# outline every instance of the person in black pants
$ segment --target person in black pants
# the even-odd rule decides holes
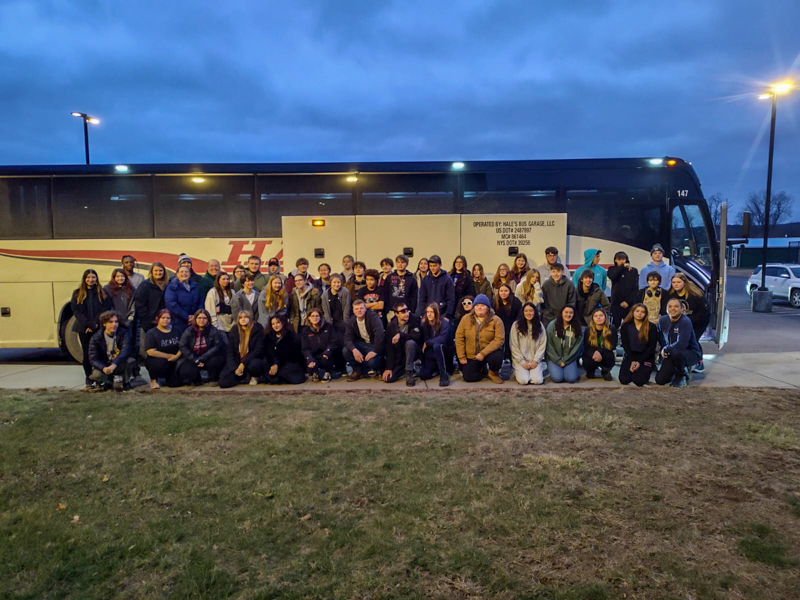
[[[658,328],[660,339],[662,362],[656,376],[656,384],[663,385],[672,382],[673,387],[681,388],[686,386],[691,376],[691,369],[702,357],[702,353],[694,332],[690,319],[683,314],[683,305],[680,299],[672,298],[667,302],[667,314],[659,319]]]
[[[264,356],[263,329],[259,323],[254,322],[252,313],[247,310],[241,310],[237,316],[237,323],[228,334],[227,361],[220,378],[219,388],[227,388],[248,382],[252,385],[256,385],[259,378],[263,377],[266,371]]]
[[[615,363],[615,351],[617,344],[617,330],[609,323],[609,319],[603,308],[597,308],[591,313],[590,322],[585,329],[584,338],[583,365],[588,379],[595,378],[597,368],[600,367],[603,380],[612,381],[611,370]]]
[[[612,283],[611,291],[610,308],[612,323],[618,330],[632,307],[636,303],[639,292],[638,282],[639,278],[638,270],[630,265],[629,256],[624,252],[617,252],[614,257],[614,265],[609,268],[607,274]]]
[[[76,320],[71,330],[78,334],[83,353],[83,360],[82,364],[85,375],[85,384],[88,389],[97,389],[97,382],[90,379],[92,371],[89,355],[90,339],[100,329],[99,314],[113,309],[112,301],[98,283],[98,276],[96,271],[88,268],[83,274],[80,286],[73,293],[70,303],[71,311]]]
[[[139,346],[134,346],[134,352],[137,352],[143,362],[147,357],[145,343],[146,333],[156,326],[156,317],[165,306],[164,296],[166,287],[169,282],[166,270],[163,264],[155,261],[151,266],[147,278],[139,284],[134,295],[135,317],[139,330]]]
[[[385,383],[392,383],[398,380],[405,374],[406,384],[409,388],[415,386],[414,373],[414,364],[422,345],[422,335],[420,318],[416,315],[412,315],[408,305],[401,301],[396,303],[393,309],[395,315],[389,324],[386,333],[386,363],[382,378]]]
[[[315,307],[308,311],[306,319],[306,327],[301,328],[300,335],[302,352],[305,359],[308,376],[314,381],[331,381],[333,370],[344,371],[343,359],[341,355],[341,342],[333,324],[325,321],[321,309]]]
[[[440,378],[439,387],[447,387],[450,383],[450,376],[454,368],[454,361],[455,351],[450,321],[440,316],[438,304],[434,302],[429,304],[425,311],[425,316],[422,326],[424,341],[422,347],[423,363],[419,375],[422,380],[431,379],[438,372]]]
[[[178,372],[180,378],[194,385],[202,384],[201,370],[206,370],[208,374],[208,380],[212,385],[218,383],[220,373],[225,363],[225,342],[220,331],[211,325],[211,316],[204,308],[194,312],[194,321],[181,335],[179,347],[180,347],[181,357]]]
[[[145,366],[149,374],[150,386],[153,390],[160,388],[159,380],[164,379],[169,387],[180,387],[182,383],[177,371],[178,361],[181,356],[180,347],[180,334],[172,328],[170,311],[163,309],[155,316],[156,326],[147,331],[145,335],[145,351],[146,355]]]
[[[99,317],[101,328],[90,340],[89,355],[93,371],[90,377],[94,381],[102,384],[104,391],[113,388],[117,391],[129,390],[134,360],[130,357],[133,334],[125,327],[120,327],[120,317],[115,311],[105,311]]]
[[[356,300],[353,304],[353,314],[345,324],[344,331],[344,343],[343,356],[352,369],[346,380],[351,381],[356,381],[362,377],[371,375],[380,377],[384,360],[385,340],[385,332],[380,318],[374,311],[368,311],[363,300]]]
[[[648,383],[655,365],[655,355],[658,338],[658,331],[656,326],[650,322],[647,308],[642,303],[634,305],[624,320],[620,328],[621,343],[624,350],[624,356],[619,373],[619,380],[621,384],[626,385],[632,382],[640,388]]]
[[[702,347],[699,342],[710,321],[710,313],[708,303],[702,290],[692,282],[688,278],[684,273],[676,273],[672,278],[670,288],[667,293],[668,298],[678,298],[683,305],[683,314],[690,319],[700,350],[700,359],[692,370],[702,373],[705,369],[702,356]]]
[[[522,310],[522,304],[519,298],[516,297],[510,285],[502,283],[498,289],[498,293],[494,300],[493,306],[495,313],[500,319],[504,325],[505,342],[503,350],[503,359],[510,361],[511,357],[510,342],[510,332],[514,322],[518,320]]]
[[[272,316],[270,322],[270,330],[265,336],[264,341],[266,361],[266,381],[271,384],[300,384],[306,381],[305,364],[301,350],[301,343],[299,338],[289,325],[286,315],[281,312]]]

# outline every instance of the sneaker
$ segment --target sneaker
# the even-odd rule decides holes
[[[613,381],[613,378],[611,374],[610,370],[604,370],[602,371],[603,379],[606,381]]]
[[[150,389],[152,390],[156,390],[160,389],[160,387],[159,383],[155,380],[150,380]]]
[[[585,372],[587,379],[592,379],[596,378],[596,371],[588,371],[588,370]]]
[[[375,371],[370,369],[367,373],[367,377],[372,378],[378,377],[381,375]]]
[[[322,381],[325,382],[330,382],[332,378],[332,377],[331,373],[327,372],[324,372],[322,376]]]
[[[353,382],[357,381],[361,378],[361,374],[358,370],[354,370],[347,376],[346,380],[349,382]]]
[[[87,380],[85,389],[88,391],[96,391],[98,388],[98,383],[90,380]]]
[[[117,375],[119,376],[114,376],[113,381],[113,388],[114,390],[119,392],[123,390],[123,380],[122,376]]]
[[[503,384],[504,380],[500,377],[498,372],[490,370],[488,372],[488,376],[491,381],[496,384]]]
[[[445,371],[444,373],[440,374],[439,385],[441,387],[445,387],[449,386],[450,382],[450,378],[447,372]]]
[[[410,387],[414,387],[415,386],[415,382],[414,373],[410,371],[406,371],[406,386]]]
[[[705,367],[702,358],[693,368],[694,373],[695,372],[702,373],[705,371]]]
[[[687,386],[688,384],[687,377],[683,376],[680,376],[680,377],[673,381],[672,383],[672,387],[678,388],[682,388]]]
[[[318,382],[320,379],[318,371],[314,371],[312,374],[311,378],[312,382]]]
[[[249,385],[254,386],[255,386],[259,383],[258,382],[256,377],[251,377],[250,382],[249,380]]]

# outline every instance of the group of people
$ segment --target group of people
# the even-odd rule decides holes
[[[318,278],[311,277],[308,260],[299,258],[292,273],[282,274],[278,258],[269,259],[265,273],[257,255],[227,274],[218,260],[209,260],[203,277],[194,272],[191,258],[183,254],[172,278],[163,264],[153,262],[146,278],[135,271],[135,257],[127,255],[103,287],[95,270],[87,269],[71,300],[74,329],[81,341],[87,388],[127,390],[143,363],[149,375],[151,388],[202,384],[204,371],[208,382],[221,387],[263,383],[300,384],[308,379],[328,381],[346,374],[349,381],[371,376],[390,383],[404,378],[407,386],[438,376],[440,386],[448,386],[456,369],[468,383],[487,377],[500,385],[503,362],[509,363],[519,384],[542,384],[547,373],[554,383],[579,381],[579,362],[590,379],[598,376],[611,381],[619,344],[623,354],[618,381],[644,386],[656,370],[656,383],[684,387],[694,370],[703,370],[700,336],[709,323],[709,311],[703,292],[663,260],[664,249],[657,243],[651,250],[652,261],[639,272],[620,251],[608,271],[600,265],[600,250],[585,251],[585,264],[572,274],[560,261],[558,248],[547,247],[543,264],[533,269],[524,253],[515,256],[512,266],[500,264],[490,280],[481,264],[468,265],[466,257],[457,256],[448,272],[437,254],[420,260],[414,273],[405,254],[382,260],[378,271],[347,255],[338,274],[325,262],[318,267]],[[611,298],[606,297],[607,281],[611,280]]]

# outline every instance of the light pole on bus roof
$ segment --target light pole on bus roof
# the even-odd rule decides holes
[[[75,117],[79,117],[83,119],[84,132],[85,152],[85,156],[86,164],[89,165],[90,163],[89,142],[88,125],[90,123],[95,125],[100,123],[99,119],[90,116],[85,113],[77,112],[72,112],[71,115]]]
[[[752,312],[771,312],[772,306],[772,294],[765,285],[769,231],[769,226],[774,147],[777,101],[778,95],[788,93],[793,87],[792,82],[782,82],[771,86],[767,92],[759,95],[759,99],[771,99],[772,103],[767,178],[763,228],[763,245],[762,249],[761,282],[760,288],[753,293]]]

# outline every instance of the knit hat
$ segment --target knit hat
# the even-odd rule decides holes
[[[431,263],[435,263],[440,265],[442,264],[442,260],[439,256],[434,254],[428,260],[429,264]]]
[[[486,306],[491,307],[489,299],[485,294],[478,294],[473,301],[473,307],[481,304]]]
[[[178,261],[178,265],[180,265],[183,263],[187,262],[191,264],[192,264],[192,259],[186,254],[181,254],[179,257]]]
[[[655,251],[659,251],[663,253],[664,253],[664,249],[662,245],[660,244],[655,244],[651,249],[650,254],[652,255]]]

